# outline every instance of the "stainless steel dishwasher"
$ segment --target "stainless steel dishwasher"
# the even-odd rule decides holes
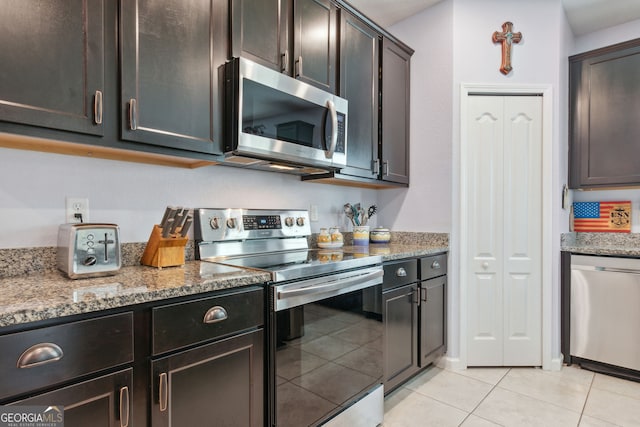
[[[571,256],[570,346],[571,356],[634,370],[640,371],[640,343],[638,332],[640,321],[640,259],[576,255]]]

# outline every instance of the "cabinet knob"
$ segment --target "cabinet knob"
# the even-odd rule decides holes
[[[396,270],[396,276],[399,277],[406,277],[407,275],[407,274],[406,270],[402,267],[401,267]]]
[[[489,262],[486,261],[482,263],[482,268],[486,270],[489,268]]]
[[[64,353],[60,346],[53,343],[40,343],[30,347],[22,353],[17,362],[17,368],[30,368],[57,361],[63,357]]]
[[[203,321],[206,324],[210,324],[220,322],[227,319],[228,315],[226,311],[223,307],[219,306],[214,306],[208,310],[205,314]]]

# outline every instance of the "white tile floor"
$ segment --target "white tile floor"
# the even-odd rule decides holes
[[[495,426],[574,426],[595,427],[618,426],[640,426],[640,384],[581,369],[575,366],[565,367],[560,371],[554,372],[531,368],[471,368],[464,371],[452,371],[431,367],[386,397],[384,427],[435,427],[458,426],[470,427]]]

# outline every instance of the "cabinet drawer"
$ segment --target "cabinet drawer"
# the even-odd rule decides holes
[[[390,289],[412,283],[418,280],[418,264],[416,259],[412,259],[395,262],[385,263],[383,266],[384,270],[383,289]]]
[[[249,290],[242,290],[230,294],[218,295],[201,299],[158,307],[152,310],[152,322],[153,354],[155,355],[233,333],[262,325],[264,321],[264,290],[256,287]]]
[[[0,400],[60,383],[74,378],[133,361],[133,315],[131,312],[119,314],[0,336],[0,379]]]
[[[420,270],[420,275],[421,280],[426,280],[432,278],[441,276],[447,274],[447,254],[441,254],[441,255],[425,257],[420,260],[421,267]]]

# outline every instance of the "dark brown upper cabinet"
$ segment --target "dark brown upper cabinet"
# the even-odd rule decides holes
[[[381,94],[382,98],[381,117],[381,180],[401,184],[409,184],[409,176],[410,88],[410,59],[412,52],[408,52],[399,45],[384,37],[382,45],[382,83]]]
[[[223,0],[193,0],[186,2],[171,0],[120,0],[121,66],[121,136],[123,140],[212,154],[219,154],[222,116],[218,68],[225,62],[227,54],[227,2]]]
[[[96,135],[103,135],[102,117],[104,90],[104,6],[102,0],[55,0],[43,2],[38,0],[21,0],[1,3],[0,16],[0,120],[4,121]]]
[[[337,55],[337,22],[338,16],[337,7],[328,0],[235,0],[231,2],[231,56],[238,57],[242,56],[283,73],[289,75],[332,93],[336,93]]]
[[[349,108],[347,135],[347,166],[340,170],[340,174],[368,178],[376,178],[379,169],[378,148],[379,73],[379,51],[380,35],[357,17],[344,11],[341,15],[340,48],[340,96],[348,100]]]
[[[606,187],[640,186],[640,119],[640,39],[630,41],[569,57],[570,102],[569,117],[570,122],[569,135],[569,187],[579,189]]]

